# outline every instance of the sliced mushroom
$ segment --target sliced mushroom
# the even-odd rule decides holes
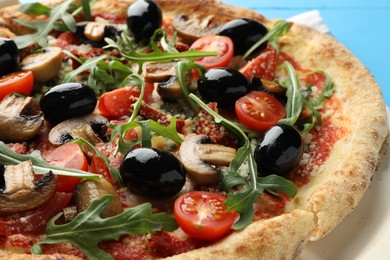
[[[69,119],[64,121],[52,128],[49,134],[49,140],[52,144],[59,145],[63,144],[68,141],[74,138],[81,137],[86,138],[91,142],[95,143],[99,135],[102,136],[108,128],[106,126],[108,122],[107,119],[101,116],[97,115],[90,114],[85,116],[74,118]],[[96,133],[94,137],[90,129],[91,127],[94,133]],[[86,125],[90,126],[88,130],[88,127],[84,128]]]
[[[217,34],[221,28],[221,24],[213,21],[214,17],[213,15],[205,16],[198,16],[194,14],[190,15],[182,14],[178,14],[180,15],[175,16],[173,20],[173,26],[177,33],[182,39],[186,44],[191,44],[200,37],[210,35]]]
[[[196,184],[205,185],[217,184],[220,180],[220,172],[216,166],[228,166],[236,153],[236,149],[216,144],[210,144],[210,139],[204,135],[199,135],[191,134],[186,136],[186,137],[180,148],[180,158],[188,175]]]
[[[84,29],[84,33],[85,37],[92,41],[99,41],[103,39],[105,34],[105,29],[106,25],[102,23],[94,22],[90,22],[88,23],[87,23]]]
[[[176,76],[172,76],[166,81],[158,84],[157,89],[158,94],[162,97],[168,99],[176,99],[182,96],[183,94],[182,89],[178,80]]]
[[[32,209],[42,205],[50,199],[56,190],[57,180],[56,176],[51,171],[47,173],[39,180],[35,182],[35,176],[33,170],[31,161],[26,161],[16,165],[5,166],[4,176],[5,184],[5,189],[0,191],[0,213],[16,213]]]
[[[46,47],[41,52],[29,55],[24,58],[21,63],[21,70],[33,71],[34,79],[37,82],[46,82],[52,79],[58,75],[61,69],[62,65],[62,53],[61,48],[57,47]]]
[[[0,104],[0,140],[6,142],[13,142],[24,141],[30,139],[36,135],[44,121],[43,118],[43,113],[36,108],[38,107],[34,105],[32,97],[21,96],[16,94],[10,94],[4,98]]]
[[[110,205],[102,212],[101,217],[105,218],[117,215],[123,212],[123,208],[118,196],[113,186],[105,179],[95,180],[84,179],[77,185],[75,189],[73,194],[76,202],[76,208],[79,213],[87,209],[93,201],[101,198],[106,195],[112,195],[113,197]]]
[[[160,82],[168,80],[171,76],[176,75],[175,66],[178,62],[174,62],[158,63],[151,62],[146,64],[145,65],[145,73],[144,75],[145,81],[150,82]]]
[[[286,88],[284,88],[277,84],[276,82],[264,79],[261,79],[262,86],[268,91],[277,94],[284,94],[286,92]]]

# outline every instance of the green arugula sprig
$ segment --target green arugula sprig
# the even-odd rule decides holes
[[[158,48],[154,48],[152,44],[152,52],[144,53],[139,53],[136,49],[132,39],[125,34],[121,34],[123,38],[119,38],[117,42],[109,38],[105,38],[105,41],[109,44],[104,48],[113,48],[118,49],[123,57],[128,61],[133,62],[139,65],[138,73],[141,74],[142,72],[142,65],[146,62],[168,62],[185,59],[188,60],[193,60],[204,57],[211,56],[216,56],[218,52],[207,52],[195,50],[190,50],[182,52],[168,52],[162,51]]]
[[[20,24],[24,26],[35,30],[36,32],[32,34],[17,36],[14,39],[19,49],[25,48],[32,44],[36,43],[43,47],[48,46],[47,39],[48,34],[54,29],[65,31],[68,30],[72,32],[76,32],[76,21],[74,17],[82,11],[88,20],[90,16],[90,5],[89,0],[82,0],[82,6],[77,9],[71,14],[68,12],[73,8],[72,4],[74,0],[67,0],[59,5],[51,8],[40,3],[33,3],[21,5],[20,11],[31,14],[48,16],[47,21],[34,21],[34,22],[19,20],[15,20]],[[58,22],[62,20],[62,23]]]
[[[277,195],[277,192],[281,192],[285,193],[291,197],[295,196],[297,192],[296,186],[290,181],[282,177],[275,175],[271,175],[264,177],[258,177],[257,172],[257,167],[254,158],[251,144],[248,138],[240,128],[232,122],[224,118],[211,109],[196,96],[193,93],[188,96],[192,99],[211,115],[213,116],[216,123],[220,123],[231,132],[236,135],[242,145],[237,151],[236,155],[230,164],[228,169],[223,172],[223,179],[220,185],[222,190],[229,192],[225,203],[229,208],[229,210],[235,210],[240,214],[240,218],[233,226],[234,229],[243,229],[253,221],[254,213],[253,205],[261,193],[267,191]],[[246,163],[248,166],[248,177],[241,176],[238,172],[241,166]],[[230,192],[235,189],[237,191]]]
[[[268,33],[257,42],[243,55],[242,60],[244,60],[251,54],[262,44],[267,41],[270,44],[278,51],[279,47],[277,43],[280,37],[287,33],[291,27],[290,23],[285,20],[280,20],[275,23],[274,27],[269,30]]]
[[[189,104],[196,115],[200,112],[199,107],[193,100],[189,98],[189,92],[187,84],[187,80],[190,76],[192,72],[192,69],[196,69],[200,75],[203,75],[206,71],[206,69],[202,66],[194,62],[188,61],[179,61],[175,67],[177,78],[181,87],[184,99],[186,100],[187,104]]]
[[[174,231],[178,226],[174,218],[172,218],[166,213],[162,213],[152,214],[152,208],[150,203],[146,203],[127,210],[120,214],[109,218],[101,218],[100,215],[111,203],[112,197],[108,195],[92,202],[90,206],[83,212],[79,214],[69,223],[59,225],[55,224],[56,220],[64,213],[60,213],[50,220],[46,228],[46,238],[42,241],[35,244],[31,249],[32,254],[42,254],[41,244],[54,244],[63,242],[67,242],[72,244],[85,254],[90,259],[112,259],[114,258],[98,247],[98,243],[102,241],[113,240],[119,240],[120,236],[124,234],[134,235],[148,233],[153,233],[163,229],[167,231]]]
[[[322,119],[320,114],[318,110],[322,108],[322,104],[324,100],[332,95],[334,88],[329,76],[323,72],[315,71],[310,73],[323,73],[325,77],[325,84],[323,89],[319,98],[315,99],[311,98],[306,98],[303,94],[300,88],[299,79],[297,74],[292,64],[286,61],[281,65],[281,67],[287,69],[288,77],[285,81],[281,82],[281,86],[287,89],[286,94],[287,98],[286,109],[286,118],[279,120],[279,123],[284,124],[301,126],[301,134],[304,135],[308,132],[317,124],[320,126],[322,125]],[[301,113],[304,107],[306,107],[310,110],[312,115],[307,119],[303,122],[298,122]]]
[[[19,154],[13,151],[9,148],[2,142],[0,140],[0,163],[7,165],[15,165],[25,161],[31,160],[33,168],[35,174],[44,174],[50,171],[57,175],[71,176],[74,177],[92,179],[100,179],[102,175],[89,173],[84,171],[73,169],[64,168],[52,165],[46,162],[41,156],[40,152],[36,150],[29,154]]]

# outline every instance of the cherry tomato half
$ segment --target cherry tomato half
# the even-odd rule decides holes
[[[67,168],[77,169],[87,171],[89,167],[87,159],[79,145],[72,143],[66,143],[56,148],[47,155],[45,159],[49,163],[53,165],[62,167]],[[75,187],[81,179],[76,177],[57,175],[57,191],[64,192],[72,192]]]
[[[189,235],[196,238],[207,240],[217,239],[223,237],[231,228],[237,216],[236,211],[227,211],[228,207],[223,205],[227,198],[224,196],[219,194],[208,192],[198,191],[194,191],[181,195],[175,202],[174,209],[174,213],[177,222],[183,231]]]
[[[104,93],[100,98],[98,105],[98,109],[103,116],[112,117],[118,117],[130,114],[131,105],[135,102],[130,97],[140,97],[140,91],[137,87],[129,86],[127,87],[120,88],[109,92]],[[154,83],[145,83],[144,101],[148,102],[152,94],[154,87]]]
[[[210,36],[205,36],[198,39],[191,45],[190,49],[198,50],[203,51],[214,51],[218,52],[218,56],[211,56],[198,59],[195,62],[198,64],[203,66],[208,69],[212,68],[221,67],[226,67],[232,59],[234,51],[234,46],[232,41],[228,36],[208,35]]]
[[[30,94],[32,90],[34,81],[32,72],[30,71],[20,71],[18,72],[14,72],[0,77],[0,101],[7,95],[15,92],[22,93],[26,95]]]
[[[251,129],[255,130],[264,131],[277,124],[279,120],[284,118],[286,115],[286,111],[284,107],[276,98],[271,95],[264,92],[258,91],[253,91],[237,100],[235,104],[235,109],[237,116],[243,125]]]

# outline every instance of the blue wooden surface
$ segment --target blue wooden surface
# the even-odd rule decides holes
[[[269,18],[287,18],[309,10],[317,9],[330,29],[335,38],[351,50],[371,72],[382,89],[387,106],[390,106],[390,4],[390,0],[373,0],[369,1],[365,0],[221,0],[223,2],[252,9],[264,15]]]

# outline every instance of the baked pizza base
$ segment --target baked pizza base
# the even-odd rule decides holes
[[[291,259],[298,255],[309,240],[318,240],[328,233],[335,227],[354,209],[369,186],[374,173],[377,169],[387,147],[387,138],[388,134],[386,108],[379,87],[370,73],[349,50],[332,37],[302,25],[294,24],[289,33],[281,38],[281,50],[293,58],[301,67],[321,70],[327,73],[335,84],[335,91],[331,99],[337,102],[337,108],[329,112],[331,124],[344,130],[342,135],[334,144],[327,158],[312,176],[309,183],[301,187],[296,197],[288,203],[285,214],[269,219],[256,221],[243,230],[234,232],[216,244],[171,257],[173,259],[209,259],[214,258],[233,259]],[[274,22],[248,9],[231,6],[214,0],[190,1],[183,1],[179,4],[172,0],[159,0],[158,2],[163,11],[165,17],[181,13],[204,15],[216,14],[216,19],[222,23],[232,19],[244,17],[256,19],[270,27]],[[26,33],[26,29],[14,23],[15,18],[23,19],[27,16],[16,11],[17,7],[10,7],[0,10],[0,24],[7,28],[0,30],[0,34],[9,30],[16,34]],[[95,13],[107,12],[123,17],[131,0],[101,0],[92,8]],[[41,19],[39,16],[25,19]],[[34,255],[31,259],[36,259]]]

